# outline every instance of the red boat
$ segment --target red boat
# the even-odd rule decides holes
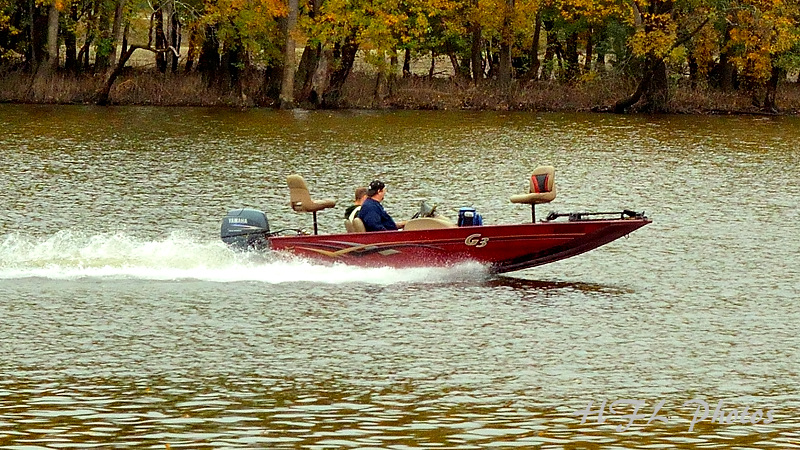
[[[359,219],[344,225],[353,232],[318,236],[316,212],[334,206],[335,202],[328,200],[312,201],[302,178],[296,175],[288,176],[294,211],[313,213],[315,234],[310,234],[297,230],[283,230],[270,233],[266,215],[262,212],[250,209],[231,210],[223,220],[221,236],[224,241],[240,247],[268,248],[274,251],[287,252],[314,260],[374,267],[386,266],[397,267],[445,266],[468,261],[475,261],[486,265],[491,272],[499,273],[519,270],[560,260],[589,251],[628,234],[652,222],[644,214],[626,210],[619,212],[573,213],[564,214],[552,213],[537,223],[535,219],[535,204],[548,202],[555,198],[554,169],[548,166],[536,169],[531,179],[531,193],[511,197],[512,202],[531,205],[532,223],[505,225],[460,225],[438,217],[431,217],[436,210],[422,211],[421,217],[410,219],[402,231],[364,232]],[[474,210],[465,209],[464,217],[475,217]]]

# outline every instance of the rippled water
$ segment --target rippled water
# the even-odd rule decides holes
[[[172,447],[323,448],[788,448],[800,446],[798,255],[800,244],[797,207],[799,119],[743,117],[634,117],[603,115],[446,112],[290,112],[199,109],[54,107],[0,105],[0,206],[0,408],[0,448]],[[541,211],[645,209],[654,223],[617,242],[566,261],[494,278],[476,264],[444,269],[399,270],[318,265],[273,255],[233,253],[218,241],[219,219],[229,209],[246,206],[267,210],[272,227],[310,227],[310,218],[290,211],[285,175],[302,173],[315,196],[335,198],[346,206],[354,187],[378,176],[388,182],[387,209],[397,218],[409,217],[424,198],[453,218],[460,206],[475,205],[488,224],[528,221],[530,210],[507,202],[510,195],[524,192],[528,173],[539,163],[557,166],[558,198]],[[322,232],[339,230],[342,207],[319,215]],[[720,400],[727,419],[747,406],[746,420],[710,423]],[[608,405],[624,399],[645,401],[631,427],[624,429],[634,408],[629,404]],[[689,428],[699,402],[708,403],[708,417]],[[581,410],[597,411],[605,400],[603,421],[591,413],[583,424]]]

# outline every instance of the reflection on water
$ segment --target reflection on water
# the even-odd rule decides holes
[[[551,281],[544,281],[522,278],[518,276],[499,276],[488,282],[488,286],[499,287],[507,286],[516,289],[538,293],[543,293],[550,290],[576,290],[586,294],[595,293],[606,295],[611,295],[634,294],[633,290],[618,286],[575,282]]]
[[[444,446],[450,448],[500,447],[505,448],[555,447],[592,448],[726,448],[734,447],[783,448],[797,444],[791,439],[797,426],[796,419],[783,415],[774,418],[782,422],[780,427],[711,423],[710,419],[696,423],[692,434],[688,432],[693,412],[688,408],[665,406],[657,412],[661,419],[648,424],[653,408],[642,408],[642,417],[631,421],[622,415],[633,411],[620,406],[617,416],[609,416],[600,424],[595,416],[581,424],[573,408],[537,403],[534,393],[520,392],[513,396],[463,389],[441,392],[426,392],[425,387],[407,381],[373,382],[373,388],[343,386],[334,381],[302,379],[268,379],[255,375],[241,378],[224,377],[204,379],[179,377],[144,380],[64,380],[68,388],[52,383],[4,384],[15,392],[4,399],[15,406],[4,411],[4,420],[18,425],[12,436],[19,448],[45,447],[66,448],[101,446],[113,442],[115,447],[163,446],[193,448],[199,445],[276,448],[407,448]]]
[[[6,161],[0,172],[0,300],[0,448],[172,447],[321,448],[790,448],[799,446],[800,307],[797,303],[800,238],[796,224],[798,119],[449,112],[294,112],[153,108],[112,108],[0,105],[0,140]],[[530,170],[539,163],[557,166],[558,199],[539,211],[644,209],[655,222],[630,236],[576,258],[504,276],[490,276],[480,265],[408,270],[322,265],[266,254],[232,252],[218,241],[219,220],[228,209],[245,206],[266,210],[273,228],[310,227],[310,218],[289,210],[286,174],[303,173],[315,196],[337,198],[341,207],[319,214],[322,231],[337,231],[354,187],[379,176],[388,182],[387,209],[397,218],[410,217],[424,198],[453,218],[461,206],[474,205],[488,223],[527,222],[531,211],[509,203],[508,196],[524,191]],[[722,399],[726,411],[775,410],[770,424],[698,422],[690,433],[691,399],[703,399],[713,408]],[[613,401],[626,399],[646,402],[629,430],[616,431],[632,408],[607,409]],[[578,410],[598,408],[607,401],[603,423],[595,413],[582,424]],[[663,420],[650,420],[660,401]]]

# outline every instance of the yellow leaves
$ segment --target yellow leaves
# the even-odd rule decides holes
[[[567,21],[574,21],[583,18],[589,22],[595,24],[603,23],[610,18],[616,18],[623,17],[629,14],[630,8],[629,3],[612,0],[564,0],[561,5],[560,12],[563,18]]]
[[[506,4],[506,0],[477,0],[476,14],[478,18],[478,23],[484,28],[491,30],[501,30],[505,16]]]
[[[536,17],[542,5],[540,0],[514,0],[512,5],[506,0],[475,0],[474,7],[471,12],[470,20],[480,25],[485,36],[499,36],[504,40],[513,40],[515,36],[532,36]]]
[[[213,26],[216,30],[216,37],[226,46],[242,46],[258,58],[274,57],[275,47],[270,43],[279,38],[277,17],[286,16],[288,12],[286,4],[280,0],[204,0],[204,11],[199,22],[199,26],[208,25]]]
[[[652,55],[662,58],[667,56],[676,40],[677,34],[677,25],[668,14],[643,14],[644,28],[637,31],[631,39],[630,43],[634,54],[638,56]]]
[[[5,31],[8,35],[13,36],[19,34],[20,30],[13,26],[10,15],[6,12],[12,11],[11,0],[0,0],[0,31]],[[5,48],[0,44],[0,60],[2,60],[6,55],[10,53],[10,50]]]
[[[718,50],[718,44],[720,41],[720,35],[716,28],[711,26],[707,26],[702,28],[693,41],[693,55],[697,63],[698,72],[705,75],[714,63]]]
[[[797,1],[787,2],[780,0],[748,0],[742,7],[731,12],[728,17],[728,22],[732,24],[728,47],[733,55],[732,60],[745,76],[758,80],[765,80],[770,77],[774,58],[793,49],[800,41],[800,33],[796,20],[800,12]]]

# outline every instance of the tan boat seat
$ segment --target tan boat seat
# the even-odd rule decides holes
[[[555,170],[553,166],[540,166],[533,170],[530,180],[530,188],[529,193],[510,196],[510,201],[513,203],[530,204],[532,212],[532,222],[535,222],[535,204],[548,203],[555,199],[556,195],[556,187],[554,181]]]
[[[321,210],[334,207],[336,203],[333,199],[312,200],[306,183],[300,175],[293,174],[286,177],[290,192],[290,206],[296,212],[310,212],[313,214],[314,226],[314,235],[318,234],[317,225],[317,218],[316,213]]]
[[[410,220],[408,220],[404,228],[405,231],[451,228],[456,228],[457,225],[445,219],[436,217],[423,217]]]
[[[354,232],[359,233],[364,233],[367,231],[363,222],[359,217],[355,217],[352,221],[353,227]]]

